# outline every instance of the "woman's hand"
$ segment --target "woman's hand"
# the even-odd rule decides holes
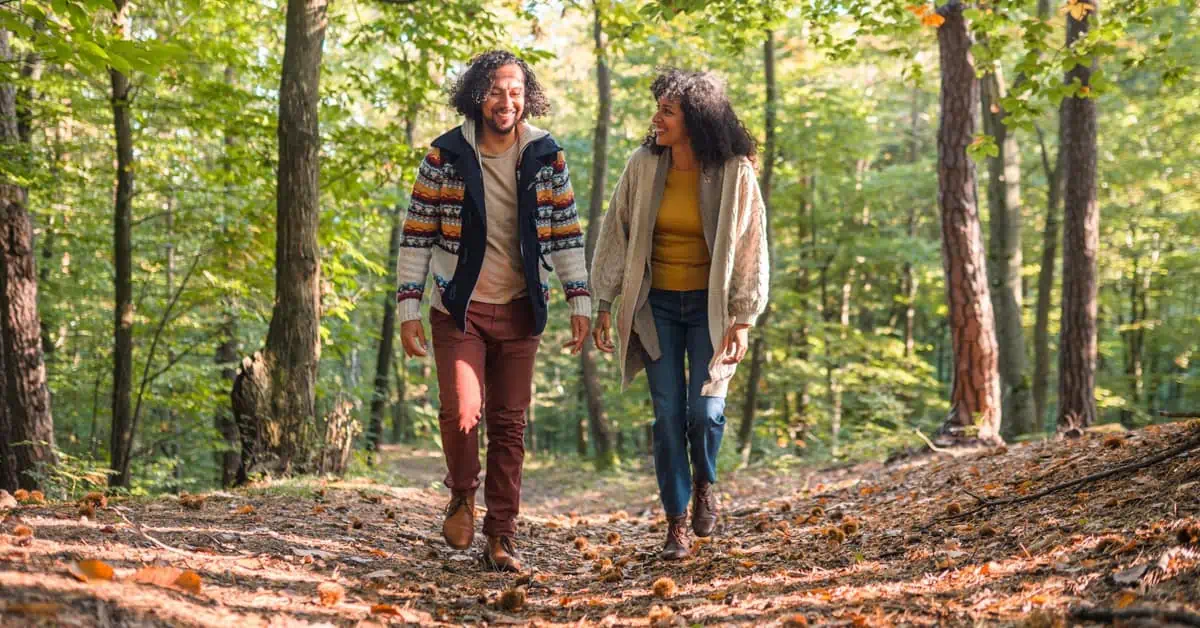
[[[722,361],[725,364],[737,364],[741,362],[747,353],[748,345],[748,332],[751,325],[739,324],[734,324],[729,327],[724,336],[721,349]]]
[[[611,340],[611,316],[610,312],[604,311],[597,314],[593,331],[593,337],[596,347],[602,352],[610,354],[614,352],[614,346]]]

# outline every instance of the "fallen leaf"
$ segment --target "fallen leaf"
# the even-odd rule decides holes
[[[1114,606],[1119,609],[1125,608],[1131,605],[1137,601],[1138,597],[1136,593],[1132,591],[1125,590],[1117,594],[1114,600]]]
[[[394,605],[381,603],[373,605],[370,609],[370,614],[381,615],[399,616],[401,613],[400,609]]]
[[[34,532],[33,528],[27,525],[18,525],[14,527],[12,534],[16,537],[20,538],[25,537],[33,537]]]
[[[188,570],[187,571],[172,567],[149,566],[139,570],[130,578],[133,582],[180,590],[194,594],[200,594],[202,582],[200,577],[196,572]]]
[[[309,557],[318,558],[326,560],[332,560],[337,558],[337,554],[322,550],[316,549],[294,548],[291,551],[296,555],[302,557]]]
[[[378,570],[365,575],[363,578],[370,579],[379,579],[395,577],[397,573],[390,569],[384,569],[382,570]]]
[[[246,515],[253,514],[255,511],[255,506],[247,504],[235,510],[235,514]]]
[[[1131,585],[1139,582],[1150,566],[1147,562],[1123,570],[1113,575],[1112,578],[1115,583],[1122,585]]]
[[[114,571],[112,567],[102,561],[89,559],[76,562],[69,567],[69,572],[77,579],[82,582],[101,581],[112,581],[114,576]]]
[[[318,597],[321,605],[328,607],[332,607],[342,602],[345,597],[345,590],[341,585],[331,582],[325,582],[317,586]]]

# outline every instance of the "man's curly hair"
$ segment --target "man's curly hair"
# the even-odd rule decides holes
[[[482,121],[482,105],[494,81],[496,69],[514,63],[520,67],[524,75],[524,106],[521,117],[521,122],[527,118],[545,115],[550,111],[550,104],[545,92],[532,70],[526,62],[509,51],[501,50],[493,50],[478,55],[472,58],[467,69],[457,79],[451,88],[451,103],[458,113],[473,120],[478,123]]]
[[[679,101],[686,130],[696,157],[703,168],[719,167],[732,157],[744,156],[756,163],[756,143],[734,111],[725,91],[724,83],[714,73],[665,68],[651,84],[651,91],[656,101],[664,97]],[[661,154],[667,147],[656,144],[654,130],[653,126],[642,143],[655,154]]]

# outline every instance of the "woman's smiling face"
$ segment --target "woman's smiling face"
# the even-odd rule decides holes
[[[657,145],[668,147],[684,143],[688,140],[684,119],[684,115],[679,101],[665,96],[658,99],[658,106],[652,120]]]

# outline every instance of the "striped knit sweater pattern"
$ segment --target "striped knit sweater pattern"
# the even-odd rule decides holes
[[[435,147],[429,152],[420,165],[404,225],[397,271],[397,309],[401,321],[420,320],[420,307],[427,275],[432,271],[435,288],[432,294],[432,306],[444,312],[442,294],[455,273],[460,246],[465,188],[463,178]],[[579,220],[564,154],[560,151],[553,160],[539,170],[532,184],[536,188],[537,208],[537,231],[542,263],[539,271],[543,295],[549,303],[549,272],[555,269],[563,286],[572,315],[591,316],[591,304],[584,248],[584,236]]]

